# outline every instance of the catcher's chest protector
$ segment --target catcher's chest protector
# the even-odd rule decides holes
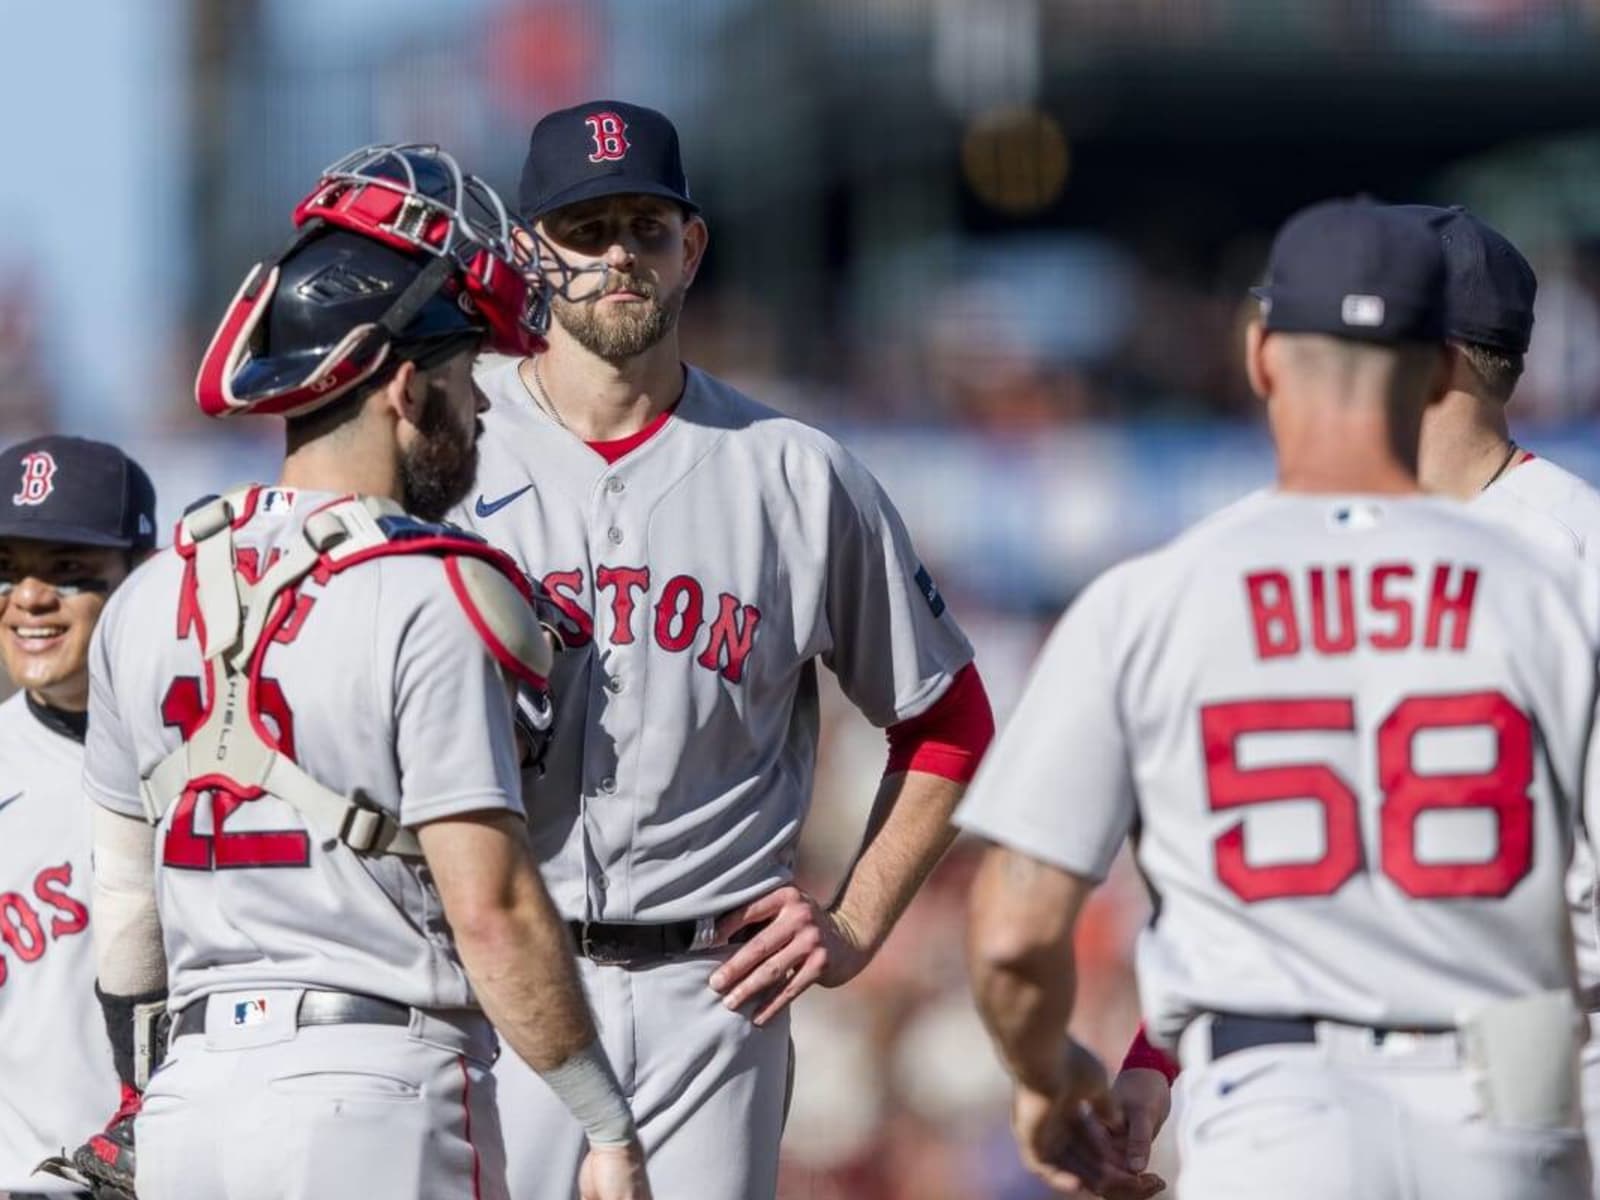
[[[187,513],[178,526],[176,551],[191,562],[185,585],[195,612],[205,675],[205,708],[199,727],[142,779],[141,792],[147,820],[156,825],[174,803],[209,793],[229,809],[267,795],[292,805],[326,847],[339,842],[358,853],[419,856],[418,838],[356,790],[341,796],[312,778],[283,751],[263,715],[259,694],[265,651],[295,611],[299,586],[308,575],[324,584],[339,572],[381,556],[419,553],[440,556],[451,585],[482,640],[509,676],[543,690],[548,651],[532,609],[530,586],[510,559],[467,533],[410,519],[395,503],[370,497],[341,499],[307,516],[302,532],[253,583],[236,563],[234,534],[251,519],[260,489],[251,488],[209,501]]]

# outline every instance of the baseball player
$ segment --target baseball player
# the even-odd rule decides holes
[[[1019,1083],[1017,1134],[1042,1175],[1073,1175],[1096,1148],[1076,1101],[1098,1081],[1058,1065],[1060,1033],[1071,1011],[1070,932],[1079,907],[1136,821],[1138,859],[1161,903],[1139,946],[1141,989],[1153,1041],[1177,1052],[1190,1086],[1179,1135],[1186,1198],[1587,1197],[1588,1161],[1576,1099],[1581,1016],[1574,1001],[1563,887],[1577,804],[1598,805],[1585,783],[1585,750],[1594,714],[1600,578],[1448,500],[1421,495],[1415,472],[1423,408],[1448,390],[1444,257],[1438,238],[1414,217],[1366,202],[1333,202],[1302,211],[1278,234],[1246,358],[1253,387],[1265,397],[1279,460],[1279,486],[1224,511],[1159,552],[1111,570],[1086,591],[1054,632],[1015,715],[957,820],[994,843],[975,887],[969,950],[981,1010]]]
[[[555,299],[547,352],[482,360],[476,381],[490,397],[475,495],[456,515],[540,578],[563,615],[554,678],[558,730],[529,811],[534,846],[558,910],[573,927],[601,1035],[631,1100],[656,1185],[665,1195],[727,1200],[772,1198],[791,1066],[787,1005],[811,985],[843,985],[866,965],[954,835],[948,819],[993,726],[969,646],[878,483],[834,441],[681,362],[675,321],[707,246],[707,228],[687,190],[674,127],[659,112],[610,100],[548,114],[532,131],[520,209],[552,245],[570,282]],[[832,900],[808,895],[793,884],[794,848],[809,802],[818,730],[816,663],[821,659],[865,716],[888,730],[889,760],[860,857]],[[498,1064],[513,1195],[522,1200],[568,1200],[582,1147],[581,1131],[538,1078],[507,1057]]]
[[[1400,206],[1440,236],[1447,264],[1448,338],[1454,353],[1448,391],[1423,415],[1418,476],[1425,489],[1462,500],[1557,554],[1592,561],[1600,548],[1600,493],[1569,472],[1517,446],[1509,433],[1505,410],[1521,375],[1532,332],[1537,281],[1531,265],[1509,240],[1463,207]],[[1583,1052],[1583,1099],[1591,1162],[1600,1161],[1600,962],[1600,943],[1595,914],[1595,864],[1586,839],[1578,838],[1567,883],[1583,1004],[1589,1014],[1590,1036]],[[1129,1123],[1129,1166],[1142,1168],[1151,1140],[1168,1115],[1170,1083],[1177,1066],[1140,1035],[1115,1083]]]
[[[1518,446],[1509,434],[1505,410],[1520,377],[1531,337],[1537,281],[1531,266],[1511,242],[1465,209],[1412,206],[1407,209],[1435,229],[1443,241],[1450,272],[1451,342],[1457,351],[1450,392],[1424,419],[1419,471],[1424,486],[1457,498],[1562,556],[1577,555],[1593,568],[1600,557],[1600,492],[1561,467]],[[1567,886],[1582,1003],[1588,1014],[1590,1037],[1583,1051],[1582,1096],[1592,1162],[1600,1162],[1600,930],[1596,923],[1596,862],[1586,838],[1576,840]]]
[[[80,787],[88,697],[90,636],[108,597],[155,542],[155,492],[144,470],[114,446],[73,437],[45,436],[6,448],[0,455],[0,655],[18,692],[0,707],[0,1045],[5,1045],[5,1069],[0,1072],[0,1192],[19,1196],[75,1190],[69,1182],[33,1174],[40,1161],[72,1144],[119,1106],[118,1077],[93,991],[95,974],[90,928],[90,811]]]
[[[296,210],[297,235],[284,252],[252,270],[219,327],[197,376],[196,397],[207,414],[278,413],[289,419],[281,482],[210,498],[186,511],[172,547],[141,567],[107,607],[93,646],[84,786],[96,804],[94,909],[100,985],[113,1011],[168,987],[171,1051],[145,1091],[137,1124],[136,1185],[143,1200],[188,1197],[505,1197],[503,1150],[494,1102],[495,1029],[546,1081],[590,1139],[582,1195],[632,1200],[649,1197],[629,1110],[592,1026],[565,938],[526,846],[509,683],[539,712],[550,654],[523,578],[500,553],[435,521],[471,486],[480,396],[471,384],[471,362],[483,343],[525,353],[541,343],[531,316],[540,308],[498,197],[431,146],[371,147],[335,164]],[[127,1148],[103,1141],[78,1157],[84,1172]]]

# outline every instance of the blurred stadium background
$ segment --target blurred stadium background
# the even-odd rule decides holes
[[[607,94],[664,108],[682,129],[692,183],[713,229],[710,259],[685,314],[688,355],[764,400],[839,433],[884,479],[972,638],[1002,719],[1052,618],[1088,577],[1270,478],[1269,450],[1237,363],[1245,298],[1275,224],[1299,205],[1335,193],[1469,205],[1517,239],[1540,273],[1540,304],[1528,375],[1511,414],[1519,441],[1600,483],[1600,0],[451,0],[83,0],[79,4],[6,4],[0,50],[0,438],[53,429],[118,439],[152,470],[168,518],[194,496],[272,470],[280,436],[272,422],[208,425],[194,413],[188,390],[202,342],[247,265],[285,236],[289,209],[326,162],[368,140],[436,140],[512,195],[528,130],[545,109]],[[874,967],[844,993],[812,993],[796,1015],[800,1072],[786,1145],[784,1200],[1032,1200],[1006,1132],[1006,1088],[965,997],[959,933],[971,851],[957,848]],[[883,755],[881,737],[836,701],[802,868],[814,887],[829,888],[852,854]],[[1138,1018],[1128,950],[1146,910],[1137,877],[1120,869],[1084,929],[1081,1033],[1114,1064]]]

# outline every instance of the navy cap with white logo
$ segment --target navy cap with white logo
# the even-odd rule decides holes
[[[1462,206],[1405,205],[1399,210],[1423,220],[1442,241],[1446,263],[1449,318],[1447,333],[1449,338],[1515,354],[1527,353],[1533,327],[1537,279],[1531,264],[1507,238]]]
[[[530,224],[556,208],[580,201],[621,194],[657,195],[674,201],[692,213],[699,207],[691,200],[675,127],[667,117],[652,109],[615,100],[598,100],[547,114],[534,126],[520,183],[519,213]]]
[[[156,496],[147,472],[115,446],[82,438],[47,434],[0,450],[0,537],[142,550],[156,545]]]
[[[1376,343],[1437,342],[1445,338],[1447,311],[1445,258],[1440,242],[1422,223],[1394,208],[1363,199],[1325,201],[1302,210],[1287,221],[1273,241],[1265,285],[1251,291],[1262,303],[1262,320],[1268,332],[1314,333]]]

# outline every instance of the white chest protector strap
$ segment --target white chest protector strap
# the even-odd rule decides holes
[[[179,527],[178,551],[192,556],[201,649],[207,672],[208,709],[200,727],[144,777],[141,788],[146,817],[153,825],[196,782],[221,776],[248,798],[269,794],[291,805],[326,846],[338,842],[361,854],[421,855],[419,839],[357,791],[342,796],[316,781],[270,741],[262,730],[251,681],[261,641],[280,605],[279,598],[320,566],[330,573],[383,553],[425,552],[462,554],[445,562],[458,595],[488,647],[515,678],[542,688],[550,656],[530,604],[507,575],[504,556],[466,542],[466,537],[410,522],[396,504],[371,498],[341,500],[308,517],[304,531],[252,585],[236,567],[233,533],[238,512],[247,511],[247,492],[213,500],[185,516]],[[380,521],[409,527],[402,542]]]

